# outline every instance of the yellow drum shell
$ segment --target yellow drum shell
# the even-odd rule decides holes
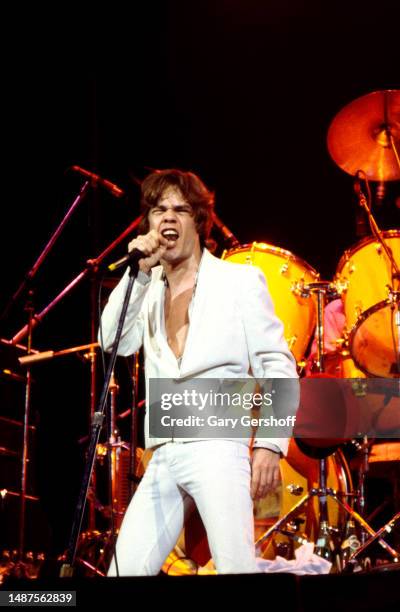
[[[374,237],[368,237],[344,253],[338,265],[336,277],[338,283],[344,287],[343,298],[347,330],[349,334],[349,349],[357,367],[367,375],[385,377],[398,376],[398,357],[396,348],[399,344],[398,331],[394,323],[396,308],[390,293],[390,286],[396,292],[399,288],[399,282],[392,283],[391,264],[380,243]],[[397,263],[400,268],[400,230],[390,230],[382,233]]]
[[[222,253],[222,259],[235,263],[258,266],[264,273],[271,296],[274,303],[276,315],[283,321],[285,337],[297,363],[302,359],[308,346],[315,326],[316,314],[314,299],[310,297],[301,297],[299,290],[306,283],[315,282],[318,278],[317,272],[307,263],[290,252],[279,247],[264,243],[254,242]]]

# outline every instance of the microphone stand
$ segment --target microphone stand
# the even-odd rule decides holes
[[[65,559],[60,571],[60,577],[72,577],[74,570],[74,566],[79,536],[81,529],[88,491],[93,470],[97,447],[104,418],[111,380],[116,361],[118,348],[128,307],[131,294],[138,270],[138,262],[134,262],[130,266],[129,279],[126,291],[110,358],[102,390],[98,407],[93,416],[90,442],[79,495],[74,516],[68,547],[66,554]]]

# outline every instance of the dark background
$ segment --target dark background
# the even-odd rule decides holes
[[[217,212],[242,243],[264,241],[288,249],[316,268],[323,278],[332,279],[343,251],[357,240],[355,229],[356,201],[350,176],[337,167],[328,154],[326,140],[328,127],[341,108],[359,97],[376,90],[400,87],[399,16],[398,1],[220,0],[147,2],[92,8],[92,12],[72,3],[57,4],[57,11],[33,6],[4,16],[3,25],[9,36],[3,50],[2,93],[3,199],[1,229],[2,268],[1,307],[5,306],[65,213],[82,183],[81,177],[66,170],[75,163],[113,181],[128,192],[125,200],[116,200],[103,189],[92,190],[68,225],[34,282],[36,311],[40,311],[51,299],[139,213],[137,183],[150,168],[178,167],[195,171],[216,194]],[[89,367],[83,359],[71,355],[35,366],[32,417],[39,424],[37,488],[52,529],[51,551],[61,551],[65,545],[80,478],[82,449],[76,440],[87,433],[89,402]],[[34,334],[33,346],[41,350],[66,348],[91,341],[90,283],[86,280],[49,314]],[[400,182],[391,183],[377,216],[383,228],[399,228]],[[2,413],[21,419],[23,403],[21,384],[2,381]],[[26,320],[21,297],[1,324],[0,337],[11,338]],[[2,349],[2,366],[18,370],[15,353]],[[123,247],[109,259],[119,257]],[[218,233],[219,250],[224,246]]]

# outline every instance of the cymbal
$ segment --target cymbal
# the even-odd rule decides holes
[[[358,170],[363,170],[369,179],[375,181],[390,181],[400,179],[400,169],[392,145],[390,134],[400,156],[400,90],[382,90],[365,95],[353,101],[340,110],[333,120],[329,128],[327,138],[327,144],[330,155],[338,166],[351,175],[355,175]]]

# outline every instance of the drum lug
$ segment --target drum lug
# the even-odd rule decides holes
[[[400,300],[400,292],[396,291],[393,291],[389,285],[386,285],[386,286],[388,293],[388,298],[391,304],[397,304]]]
[[[292,495],[299,496],[303,494],[304,493],[304,489],[302,486],[291,483],[292,484],[287,485],[287,489]]]
[[[295,344],[297,340],[297,335],[294,335],[289,338],[286,338],[286,339],[289,349],[290,350],[292,351]]]
[[[309,290],[305,291],[305,286],[304,279],[300,279],[299,281],[296,281],[292,283],[290,288],[291,292],[297,296],[298,297],[305,298],[309,297]]]
[[[335,285],[337,293],[340,296],[345,293],[348,289],[349,283],[348,279],[347,279],[343,277],[338,277],[335,281]]]
[[[355,306],[356,322],[361,318],[363,312],[363,308],[361,303]]]

